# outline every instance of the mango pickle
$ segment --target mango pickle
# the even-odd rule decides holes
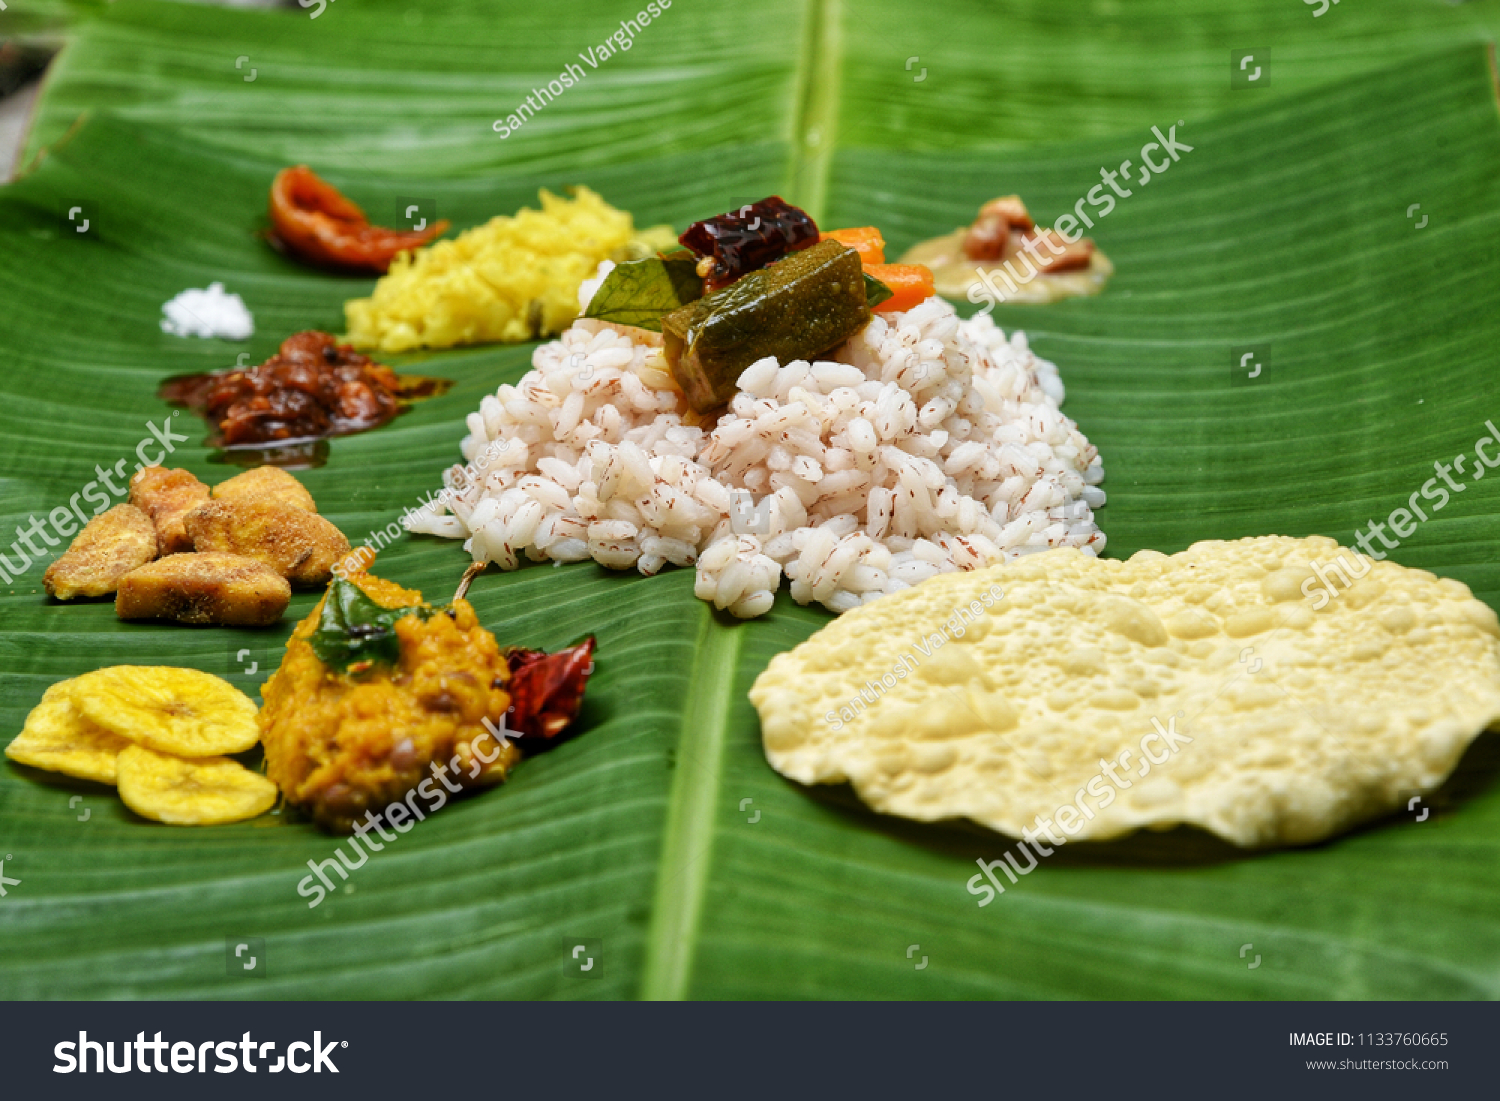
[[[859,253],[831,239],[792,254],[771,266],[746,275],[729,286],[662,316],[665,353],[672,373],[695,412],[708,412],[725,404],[736,391],[738,378],[747,367],[769,355],[783,363],[811,358],[833,348],[863,328],[872,318]]]

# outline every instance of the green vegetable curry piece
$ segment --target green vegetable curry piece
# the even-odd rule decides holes
[[[767,268],[747,274],[729,286],[663,316],[662,322],[666,356],[673,374],[693,409],[704,413],[724,405],[735,393],[739,376],[748,366],[769,355],[783,362],[811,358],[838,345],[865,326],[871,318],[864,275],[858,253],[834,240],[828,240],[794,253]]]

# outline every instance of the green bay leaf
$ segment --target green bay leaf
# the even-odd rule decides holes
[[[703,285],[692,259],[649,258],[619,263],[609,272],[595,293],[584,316],[591,318],[661,332],[661,316],[703,296]]]

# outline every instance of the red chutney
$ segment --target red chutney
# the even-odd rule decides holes
[[[165,400],[187,406],[207,418],[215,430],[212,446],[230,447],[272,444],[347,435],[383,425],[399,413],[402,383],[394,371],[367,358],[323,331],[307,331],[290,336],[266,362],[255,367],[179,377],[164,382],[159,395]]]

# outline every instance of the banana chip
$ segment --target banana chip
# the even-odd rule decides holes
[[[63,681],[49,688],[39,703],[28,715],[22,731],[5,749],[6,757],[25,765],[111,785],[116,783],[117,759],[121,751],[130,745],[129,741],[87,719],[75,706],[71,697],[71,681]]]
[[[118,763],[118,788],[122,801],[138,815],[168,824],[187,825],[217,825],[254,818],[272,808],[278,797],[278,789],[269,779],[224,756],[187,760],[135,745],[120,752]]]
[[[169,667],[114,666],[81,676],[68,683],[74,704],[85,718],[139,745],[164,753],[187,758],[200,758],[246,751],[259,740],[257,709],[253,701],[223,679],[197,670]]]

